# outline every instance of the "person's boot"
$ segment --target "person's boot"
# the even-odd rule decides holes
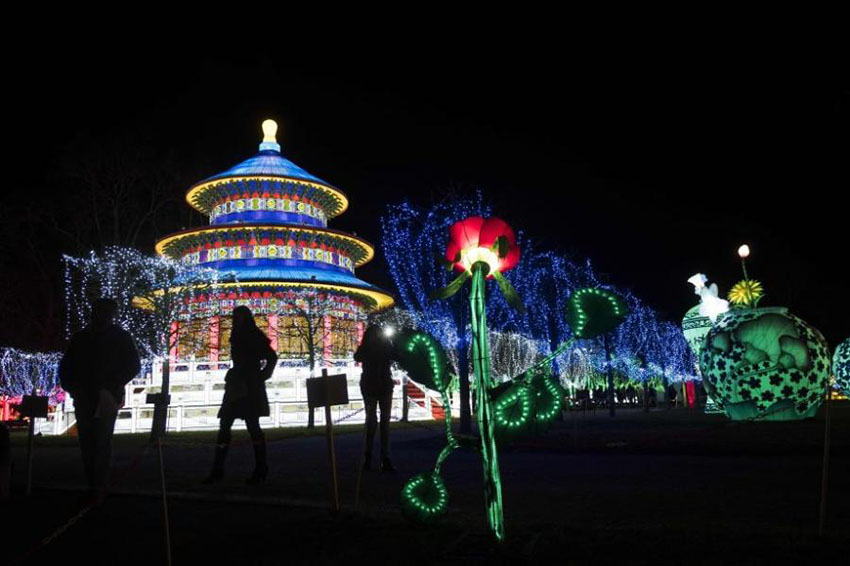
[[[224,463],[229,447],[228,445],[217,445],[215,451],[214,463],[210,474],[201,482],[204,484],[211,484],[216,483],[223,478]]]
[[[389,457],[384,457],[382,461],[382,465],[381,470],[384,472],[394,472],[397,470],[396,469],[393,465]]]
[[[256,441],[253,443],[255,456],[255,468],[251,476],[245,481],[249,485],[257,485],[264,482],[268,473],[267,456],[265,440],[264,439],[260,441]]]
[[[371,459],[372,459],[371,453],[364,453],[362,467],[363,471],[371,471],[372,467]]]

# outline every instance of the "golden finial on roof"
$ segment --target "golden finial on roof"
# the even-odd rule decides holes
[[[280,151],[280,145],[277,143],[276,136],[278,130],[278,126],[277,122],[271,119],[267,119],[262,122],[262,129],[264,136],[261,144],[260,145],[260,150],[269,150]]]

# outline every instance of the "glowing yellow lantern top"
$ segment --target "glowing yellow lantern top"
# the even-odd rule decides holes
[[[263,139],[260,145],[260,150],[271,150],[280,152],[280,145],[277,143],[276,136],[278,130],[278,126],[277,122],[271,119],[267,119],[262,122]]]

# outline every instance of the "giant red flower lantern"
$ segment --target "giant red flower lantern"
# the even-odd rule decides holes
[[[516,266],[520,257],[520,252],[513,229],[503,220],[495,217],[486,219],[476,216],[454,223],[449,230],[450,237],[447,247],[445,256],[447,261],[452,262],[455,269],[459,271],[471,271],[472,266],[477,262],[481,261],[487,264],[489,269],[488,277],[492,277],[495,272],[504,272]]]
[[[508,280],[503,277],[502,273],[517,266],[520,256],[520,250],[516,243],[516,237],[514,231],[504,220],[494,217],[486,219],[477,215],[454,223],[449,230],[449,240],[446,248],[444,265],[449,269],[453,268],[462,273],[448,286],[434,292],[433,298],[446,298],[456,293],[475,272],[479,271],[484,278],[496,280],[503,294],[510,304],[519,310],[524,312],[524,306]]]
[[[485,218],[474,216],[455,223],[450,228],[444,263],[448,269],[455,269],[461,272],[453,282],[432,294],[436,298],[446,298],[456,293],[467,280],[471,279],[470,303],[473,340],[473,369],[478,382],[477,390],[477,417],[481,441],[480,450],[484,466],[485,499],[490,527],[498,540],[504,540],[504,531],[500,473],[498,463],[494,424],[495,414],[490,392],[494,385],[490,375],[490,363],[489,342],[486,319],[485,282],[487,278],[495,279],[509,304],[524,312],[524,307],[512,286],[502,273],[516,266],[520,256],[514,232],[508,224],[499,218]],[[407,486],[406,493],[413,494],[420,484],[414,483]],[[427,486],[435,487],[439,483],[433,476]],[[420,478],[416,482],[426,482]]]
[[[474,442],[483,464],[485,503],[489,525],[497,540],[502,541],[505,535],[500,474],[496,437],[497,427],[502,435],[513,434],[524,428],[540,426],[552,421],[562,411],[564,393],[556,382],[544,373],[546,367],[571,347],[576,338],[591,338],[614,329],[627,312],[621,298],[601,289],[582,289],[572,295],[568,309],[574,336],[541,360],[512,379],[510,384],[498,384],[491,378],[489,342],[486,314],[486,279],[493,278],[510,305],[524,312],[522,303],[503,273],[519,264],[520,254],[513,229],[501,219],[474,216],[455,223],[449,228],[449,239],[442,262],[447,269],[461,272],[448,286],[434,292],[431,298],[446,298],[456,293],[468,279],[472,281],[469,295],[473,369],[476,380],[476,414],[479,436]],[[417,475],[407,482],[402,492],[403,509],[406,516],[428,523],[447,511],[448,494],[440,473],[440,467],[450,452],[462,444],[451,434],[450,411],[446,415],[447,445],[440,453],[433,471]],[[437,341],[422,332],[404,338],[404,350],[398,361],[413,379],[441,390],[445,407],[451,405],[446,393],[448,385],[445,354]]]

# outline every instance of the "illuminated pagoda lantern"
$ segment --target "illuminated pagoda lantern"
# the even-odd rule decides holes
[[[360,237],[327,227],[328,221],[346,211],[348,199],[339,189],[307,172],[282,156],[276,139],[277,123],[267,119],[262,125],[264,135],[258,154],[221,173],[197,183],[189,189],[185,199],[191,206],[211,219],[208,226],[186,230],[162,238],[155,246],[158,253],[190,264],[234,274],[237,281],[218,286],[211,296],[199,294],[185,319],[175,323],[180,337],[171,353],[172,359],[225,360],[229,357],[230,313],[235,306],[246,305],[253,310],[258,325],[268,336],[282,359],[305,358],[305,342],[294,330],[307,323],[302,313],[306,304],[321,304],[323,315],[315,349],[324,360],[349,359],[363,334],[365,317],[368,313],[390,307],[394,301],[389,293],[356,277],[354,269],[373,259],[374,247]]]

